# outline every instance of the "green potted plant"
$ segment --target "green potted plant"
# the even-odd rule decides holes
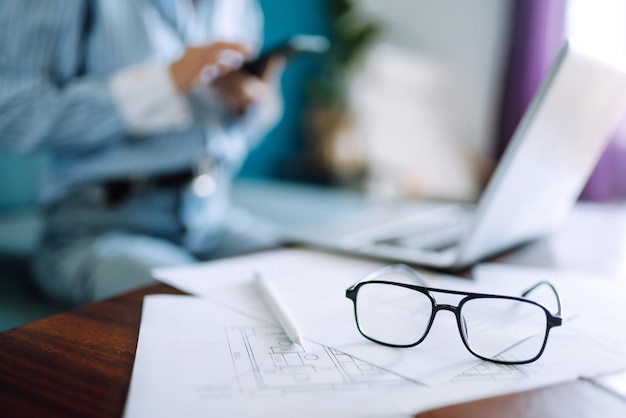
[[[312,150],[317,170],[323,171],[322,175],[333,182],[345,184],[357,184],[367,170],[363,144],[356,137],[354,130],[354,118],[352,114],[348,94],[351,76],[360,63],[364,55],[382,30],[380,24],[368,18],[357,11],[352,0],[327,0],[330,23],[331,46],[319,75],[311,81],[308,91],[310,106],[306,116],[307,128],[312,140]]]

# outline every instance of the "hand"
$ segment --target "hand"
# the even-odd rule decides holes
[[[224,42],[216,42],[207,45],[188,47],[181,58],[174,62],[169,67],[173,82],[176,87],[180,92],[184,93],[188,92],[196,81],[203,78],[203,74],[213,79],[227,74],[240,68],[244,61],[251,54],[251,49],[248,45],[240,43]]]
[[[237,116],[243,116],[251,106],[261,103],[279,100],[277,99],[279,88],[279,78],[283,71],[285,63],[284,57],[271,57],[263,73],[259,76],[255,76],[243,71],[235,71],[217,79],[213,82],[212,87],[217,91],[233,114]]]

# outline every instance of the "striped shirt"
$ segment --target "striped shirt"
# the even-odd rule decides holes
[[[215,95],[205,87],[192,92],[186,97],[178,96],[167,75],[167,65],[181,55],[187,45],[219,40],[260,42],[261,14],[255,0],[137,0],[1,0],[0,5],[0,147],[24,152],[43,151],[49,156],[49,170],[42,185],[41,197],[44,203],[54,202],[82,185],[117,178],[147,177],[188,168],[199,159],[210,158],[226,172],[223,181],[229,181],[241,165],[251,144],[251,135],[244,125],[230,122]]]

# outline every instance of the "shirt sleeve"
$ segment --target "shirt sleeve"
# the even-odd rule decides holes
[[[74,77],[79,71],[82,61],[82,37],[87,17],[86,1],[51,0],[35,2],[27,2],[20,0],[3,0],[0,4],[0,145],[19,151],[66,148],[78,152],[84,152],[120,139],[125,131],[124,122],[114,103],[107,78],[90,76]]]
[[[113,96],[129,129],[134,133],[146,134],[187,127],[192,123],[192,113],[187,99],[176,90],[167,65],[147,63],[119,71],[112,79],[111,86]]]

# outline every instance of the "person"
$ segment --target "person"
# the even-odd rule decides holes
[[[263,18],[256,0],[41,0],[34,2],[3,0],[0,4],[0,146],[23,152],[43,151],[48,157],[49,167],[40,189],[44,226],[40,245],[33,262],[33,278],[38,287],[49,297],[74,304],[103,298],[150,282],[152,268],[190,263],[230,254],[270,243],[273,237],[269,229],[259,227],[255,236],[255,223],[232,208],[229,195],[231,183],[251,147],[275,124],[283,111],[278,82],[283,64],[276,58],[259,78],[242,71],[241,64],[252,57],[261,42]]]

